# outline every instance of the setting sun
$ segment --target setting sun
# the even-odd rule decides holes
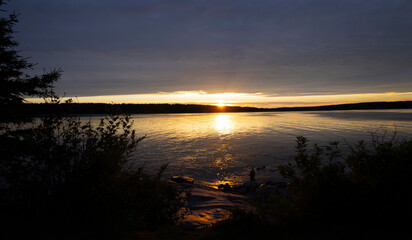
[[[222,108],[226,106],[226,105],[227,104],[221,102],[215,105],[219,107]]]

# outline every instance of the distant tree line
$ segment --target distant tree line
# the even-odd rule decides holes
[[[262,109],[249,107],[228,106],[224,107],[209,105],[181,104],[114,104],[92,103],[68,103],[59,105],[53,104],[26,104],[22,107],[22,111],[35,116],[39,116],[60,111],[69,114],[106,114],[115,112],[124,114],[155,113],[201,113],[224,112],[251,112],[262,111]]]
[[[251,107],[229,106],[222,107],[211,105],[181,104],[115,104],[93,103],[70,103],[55,105],[57,104],[24,104],[20,106],[20,111],[33,116],[40,116],[59,111],[68,114],[75,114],[102,115],[116,112],[124,114],[144,114],[167,113],[203,113],[226,112],[259,112],[282,111],[317,111],[340,110],[357,110],[380,109],[412,109],[412,101],[399,101],[397,102],[374,102],[347,104],[306,107],[294,107],[272,108],[259,108]]]
[[[354,103],[346,104],[330,105],[322,106],[300,107],[289,107],[270,109],[276,111],[317,111],[340,110],[361,110],[384,109],[412,109],[412,101],[397,101],[395,102],[372,102]]]

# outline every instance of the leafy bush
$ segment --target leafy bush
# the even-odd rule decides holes
[[[332,147],[322,148],[315,144],[311,153],[307,149],[307,139],[303,137],[297,137],[297,155],[294,162],[279,167],[280,174],[291,181],[288,189],[294,194],[293,204],[296,210],[295,217],[306,224],[318,224],[334,228],[341,226],[358,231],[368,229],[376,231],[389,231],[401,233],[404,222],[400,215],[410,215],[411,211],[412,193],[411,189],[412,179],[411,175],[412,165],[412,141],[403,140],[395,142],[395,137],[388,141],[377,141],[375,136],[370,147],[363,141],[359,141],[355,146],[349,146],[351,151],[348,156],[342,157],[337,149],[338,144],[333,142]],[[391,227],[396,222],[396,229]]]
[[[5,130],[0,139],[1,152],[0,175],[9,187],[2,189],[1,215],[7,220],[10,235],[22,228],[41,233],[78,233],[99,234],[103,236],[120,236],[124,233],[140,229],[155,229],[162,225],[174,223],[179,217],[177,213],[184,202],[181,192],[160,179],[161,172],[155,177],[147,177],[141,169],[137,169],[130,165],[129,155],[143,138],[136,138],[129,116],[111,115],[102,119],[96,127],[89,122],[84,124],[77,118],[66,118],[55,116],[46,117],[32,127],[22,127]]]
[[[301,136],[297,137],[297,153],[293,162],[278,167],[280,173],[288,182],[287,188],[291,195],[283,195],[275,194],[263,201],[258,199],[255,212],[235,211],[232,218],[217,224],[212,230],[212,235],[225,239],[236,236],[232,239],[267,239],[268,235],[281,239],[377,239],[386,238],[409,239],[412,235],[406,219],[412,212],[412,174],[412,141],[379,138],[374,135],[370,144],[360,141],[353,146],[349,145],[349,153],[345,155],[341,154],[338,142],[333,142],[328,146],[324,147],[314,144],[312,149],[308,148],[308,139]]]

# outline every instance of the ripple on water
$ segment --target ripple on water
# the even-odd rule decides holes
[[[382,110],[378,111],[349,111],[315,112],[243,113],[223,113],[187,114],[133,115],[134,129],[138,136],[147,135],[132,155],[132,159],[138,165],[144,165],[148,172],[156,172],[163,163],[169,164],[164,176],[181,175],[186,175],[196,179],[197,181],[214,186],[223,182],[238,183],[247,180],[250,167],[255,166],[263,166],[267,169],[276,169],[278,165],[293,160],[296,136],[302,135],[309,138],[311,144],[315,142],[326,144],[331,141],[336,141],[353,143],[360,139],[370,140],[370,132],[380,128],[386,128],[390,131],[394,130],[394,125],[400,136],[412,137],[412,110]],[[258,171],[256,177],[261,180],[278,177],[276,171]],[[98,117],[91,120],[98,121]]]

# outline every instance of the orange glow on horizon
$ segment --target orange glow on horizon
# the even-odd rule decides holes
[[[223,108],[227,105],[226,104],[222,102],[218,102],[220,103],[217,104],[215,105],[221,108]]]
[[[337,104],[366,102],[389,101],[412,101],[412,92],[392,92],[372,93],[350,94],[320,95],[292,96],[286,96],[272,95],[261,93],[209,93],[200,90],[194,91],[162,92],[150,94],[120,95],[89,96],[73,97],[74,102],[81,103],[105,103],[120,104],[124,103],[139,104],[148,104],[152,103],[157,104],[163,103],[178,104],[189,104],[212,105],[218,106],[222,108],[226,106],[261,107],[269,108],[276,107],[311,106],[332,105]],[[33,103],[41,103],[44,99],[34,98],[26,98],[27,101]]]

